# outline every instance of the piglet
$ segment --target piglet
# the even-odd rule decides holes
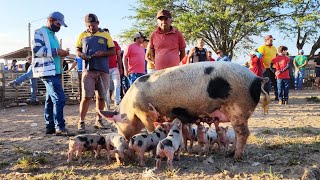
[[[218,135],[218,140],[219,146],[225,150],[227,153],[229,150],[229,146],[231,143],[234,149],[236,138],[235,133],[233,129],[229,129],[228,126],[226,127],[225,128],[220,126],[216,126],[216,131]]]
[[[187,152],[188,150],[188,152],[192,151],[193,146],[193,142],[197,140],[197,128],[196,126],[192,126],[192,124],[188,123],[190,124],[183,124],[182,132],[184,141],[184,146]],[[188,139],[190,141],[190,145],[188,149],[187,143]]]
[[[139,158],[140,166],[145,166],[144,158],[144,154],[145,152],[152,151],[153,156],[156,154],[155,149],[160,140],[164,139],[166,137],[171,126],[171,123],[167,122],[161,123],[158,122],[154,122],[154,126],[157,128],[150,134],[146,133],[140,133],[133,136],[130,140],[129,145],[129,149],[137,153]]]
[[[176,153],[177,155],[178,160],[180,160],[180,155],[181,151],[184,147],[184,145],[182,133],[182,123],[178,118],[174,118],[176,119],[172,122],[172,126],[166,138],[160,141],[157,146],[156,153],[156,168],[159,169],[161,165],[161,158],[166,157],[167,157],[167,165],[169,169],[173,169],[172,161],[173,161],[174,154]]]
[[[217,134],[215,130],[211,128],[205,127],[201,124],[198,125],[197,136],[198,144],[199,144],[207,155],[209,154],[210,147],[211,147],[216,143],[218,143],[218,138]]]
[[[130,152],[128,149],[128,143],[125,138],[121,135],[117,133],[111,133],[107,134],[105,139],[106,141],[106,147],[108,152],[109,152],[107,156],[108,158],[109,163],[110,161],[110,156],[114,154],[118,165],[123,165],[124,163],[125,157],[126,159],[129,155],[130,157]]]
[[[83,161],[82,160],[82,155],[84,151],[88,151],[90,150],[95,152],[95,158],[97,158],[99,156],[101,149],[106,149],[106,141],[104,137],[98,134],[82,134],[84,135],[79,135],[72,138],[70,138],[69,143],[68,159],[67,162],[69,162],[72,160],[74,152],[76,152],[76,156],[79,157],[79,162]]]

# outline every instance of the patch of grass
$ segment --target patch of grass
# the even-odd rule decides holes
[[[288,166],[294,166],[302,164],[301,163],[300,159],[298,158],[292,158],[294,159],[290,159],[288,163]]]
[[[268,150],[272,150],[283,149],[283,144],[269,144],[264,147]]]
[[[64,176],[75,175],[74,168],[72,167],[70,168],[65,169],[62,171],[62,175]]]
[[[283,177],[280,173],[274,172],[273,171],[271,166],[269,166],[269,170],[267,172],[263,170],[265,169],[261,169],[259,173],[260,175],[260,177],[267,179],[271,179],[275,180],[282,179]]]
[[[181,169],[166,169],[164,173],[168,178],[176,177],[178,173],[180,170]]]
[[[292,132],[293,131],[304,133],[311,134],[316,134],[320,132],[315,131],[311,128],[307,127],[294,127],[296,128],[292,128]]]
[[[307,102],[314,102],[319,103],[320,101],[320,99],[319,98],[315,96],[310,96],[312,97],[308,97],[306,98]]]
[[[266,139],[265,138],[260,136],[250,135],[248,139],[249,142],[255,144],[261,145],[264,144]]]
[[[264,134],[269,134],[267,135],[273,134],[272,130],[268,129],[264,129],[264,131],[263,129],[261,133]]]
[[[47,163],[47,160],[45,156],[44,155],[30,156],[32,155],[27,155],[18,159],[16,163],[16,166],[27,172],[33,172],[38,170],[39,168],[40,170],[40,165]]]
[[[14,149],[15,152],[18,153],[27,155],[31,155],[32,153],[32,152],[21,146],[15,146]]]

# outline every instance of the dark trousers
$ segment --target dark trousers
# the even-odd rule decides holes
[[[277,84],[276,80],[275,75],[270,69],[271,68],[266,68],[266,70],[263,74],[263,77],[268,77],[269,79],[269,80],[264,86],[264,90],[269,94],[270,91],[272,86],[273,86],[275,98],[275,100],[278,100],[278,91]]]

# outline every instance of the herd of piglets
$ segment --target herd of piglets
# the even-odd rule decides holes
[[[113,132],[105,135],[97,134],[84,134],[75,136],[69,140],[68,163],[71,162],[75,153],[80,163],[82,160],[82,156],[85,151],[91,151],[95,153],[95,158],[99,157],[102,150],[106,151],[108,163],[111,163],[111,157],[115,157],[116,161],[118,165],[123,165],[127,162],[132,161],[138,161],[141,166],[145,166],[145,153],[150,152],[156,161],[155,166],[158,169],[161,165],[161,160],[166,157],[167,161],[167,165],[169,169],[173,169],[172,162],[176,154],[178,160],[180,160],[181,151],[193,152],[193,145],[195,141],[198,142],[199,150],[199,154],[203,153],[208,155],[210,149],[212,150],[217,143],[219,150],[227,152],[231,143],[234,147],[235,137],[235,132],[227,127],[222,127],[217,125],[213,128],[209,126],[205,126],[203,123],[191,124],[183,124],[177,117],[171,122],[166,122],[162,123],[156,122],[154,123],[155,129],[152,133],[142,132],[135,135],[128,141],[120,134]],[[188,147],[188,141],[190,142]]]

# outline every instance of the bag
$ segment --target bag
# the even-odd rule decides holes
[[[33,77],[36,78],[47,76],[54,76],[56,74],[55,65],[53,57],[42,57],[40,58],[33,58],[32,63],[33,61],[33,65],[34,64],[32,68],[33,72]]]

